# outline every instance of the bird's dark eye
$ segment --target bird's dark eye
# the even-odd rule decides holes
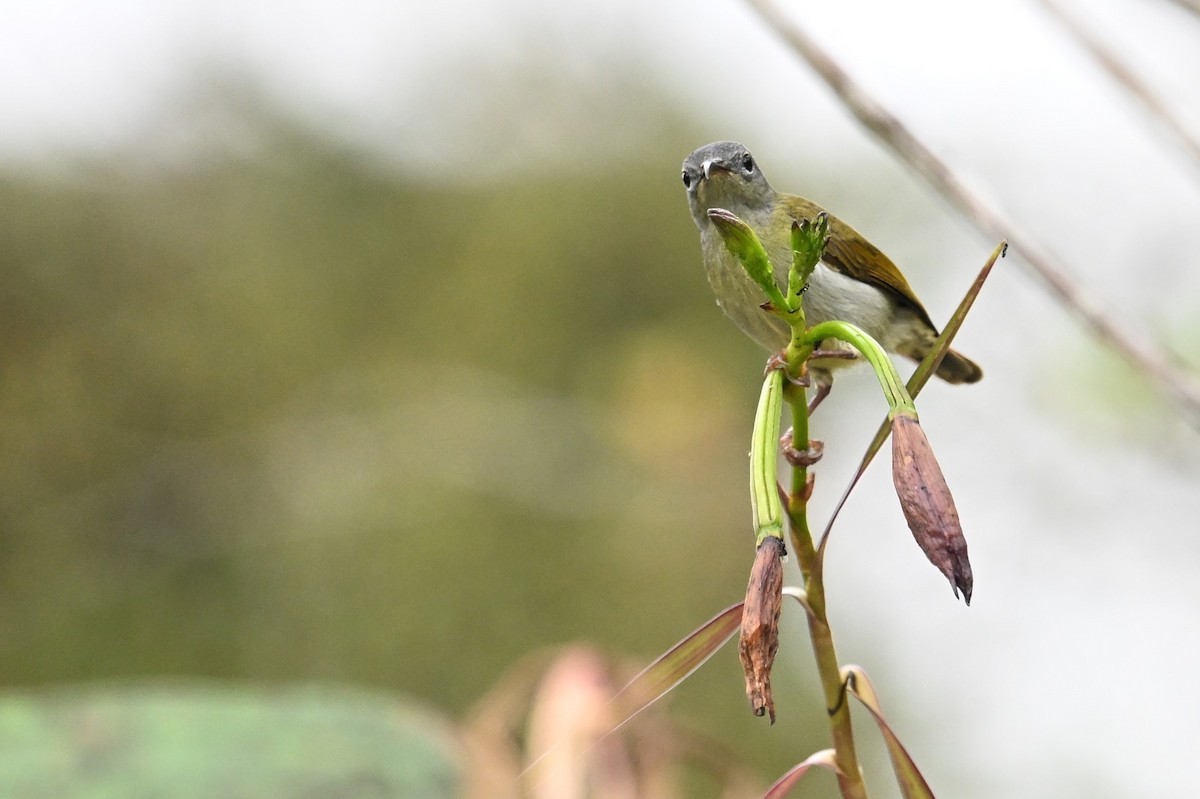
[[[686,188],[690,188],[692,183],[692,177],[688,172],[684,171],[682,174],[682,181]]]
[[[745,153],[742,158],[742,167],[745,172],[749,173],[753,171],[755,166],[753,158],[749,153]]]

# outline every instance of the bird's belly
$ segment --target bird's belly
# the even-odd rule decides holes
[[[889,351],[895,351],[906,333],[894,325],[895,307],[893,300],[878,288],[846,276],[819,262],[810,279],[804,297],[806,324],[810,326],[826,321],[838,320],[849,322],[864,330]],[[762,290],[748,276],[735,256],[728,252],[716,235],[703,240],[707,255],[708,277],[724,313],[748,335],[766,349],[777,350],[786,346],[790,332],[785,322],[758,307],[767,300]],[[830,340],[823,348],[852,350],[851,346]],[[776,278],[782,289],[786,287],[786,271],[777,269]],[[849,361],[829,362],[830,367],[849,365]],[[784,256],[776,253],[771,260],[775,263]]]
[[[888,341],[894,313],[894,303],[886,294],[874,286],[843,275],[820,262],[810,278],[804,297],[806,322],[810,326],[826,321],[839,320],[849,322],[864,330],[887,349],[895,342]]]
[[[787,345],[790,336],[789,328],[782,320],[763,310],[760,306],[768,300],[765,293],[748,275],[737,258],[728,252],[720,238],[715,234],[702,240],[706,255],[705,262],[708,280],[717,298],[717,303],[724,313],[745,333],[767,350],[778,350]]]

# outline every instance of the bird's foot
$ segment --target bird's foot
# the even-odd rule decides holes
[[[831,384],[818,384],[815,394],[808,405],[808,414],[811,416],[816,409],[829,394],[831,390]]]
[[[859,357],[858,353],[850,350],[836,349],[816,349],[809,356],[809,360],[824,359],[837,359],[854,360]]]

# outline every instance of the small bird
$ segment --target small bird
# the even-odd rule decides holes
[[[747,275],[738,259],[728,251],[718,230],[707,214],[708,209],[723,208],[735,214],[754,229],[773,265],[777,284],[786,292],[788,272],[792,264],[791,227],[793,220],[814,219],[823,209],[806,198],[775,192],[750,152],[740,143],[726,141],[709,144],[692,152],[683,162],[682,177],[694,221],[699,229],[706,274],[722,310],[740,329],[768,350],[777,351],[786,346],[791,332],[784,322],[759,307],[766,300],[760,287]],[[803,295],[806,322],[811,325],[835,319],[852,323],[871,335],[885,350],[920,361],[930,350],[939,332],[904,276],[888,257],[847,224],[829,214],[828,225],[829,241]],[[812,408],[829,392],[833,369],[853,362],[853,352],[840,342],[822,342],[820,351],[839,351],[849,359],[830,357],[810,360],[809,369],[818,387]],[[947,351],[935,374],[949,383],[974,383],[983,377],[979,365],[953,350]]]

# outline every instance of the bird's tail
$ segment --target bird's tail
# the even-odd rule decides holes
[[[938,377],[951,384],[974,383],[980,380],[983,375],[982,369],[974,362],[968,358],[953,350],[949,350],[944,354],[943,358],[936,371]]]

